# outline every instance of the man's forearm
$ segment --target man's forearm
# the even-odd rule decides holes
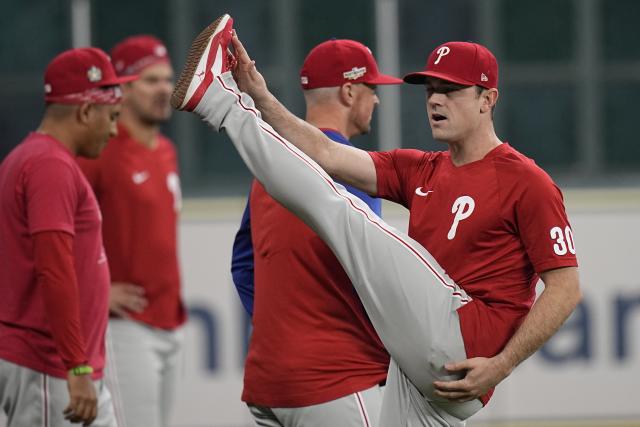
[[[271,93],[255,101],[256,105],[261,112],[264,120],[268,123],[282,136],[320,165],[323,170],[336,180],[372,195],[377,195],[377,182],[376,169],[370,156],[366,151],[350,146],[334,142],[316,127],[297,117],[287,110]]]
[[[45,300],[44,304],[46,317],[52,337],[61,358],[67,369],[88,363],[86,352],[86,346],[82,332],[77,285],[73,261],[73,236],[61,231],[45,231],[33,235],[34,247],[35,269],[39,286],[41,286]]]
[[[578,283],[578,274],[576,268],[566,268],[557,271],[545,281],[545,289],[536,302],[522,324],[501,353],[497,357],[501,362],[508,374],[514,368],[540,348],[550,337],[554,335],[575,308],[581,298],[581,294]]]

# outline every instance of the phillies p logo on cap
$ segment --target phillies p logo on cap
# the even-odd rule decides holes
[[[439,48],[438,48],[436,52],[437,52],[438,56],[434,63],[434,64],[438,64],[443,56],[445,56],[449,54],[450,52],[450,48],[447,46],[443,46]]]

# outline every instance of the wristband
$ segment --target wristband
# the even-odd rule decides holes
[[[93,373],[93,369],[91,366],[87,365],[79,365],[69,370],[69,373],[73,374],[75,376],[79,376]]]

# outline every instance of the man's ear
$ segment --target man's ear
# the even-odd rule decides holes
[[[76,116],[79,123],[84,124],[88,124],[90,121],[90,116],[92,112],[93,106],[93,105],[94,104],[85,102],[79,105],[76,111]]]
[[[483,91],[481,95],[482,100],[481,109],[481,113],[490,112],[494,108],[497,102],[499,95],[498,90],[494,88]]]
[[[354,102],[355,93],[355,89],[352,83],[344,83],[340,88],[339,94],[340,102],[346,106],[352,106]]]

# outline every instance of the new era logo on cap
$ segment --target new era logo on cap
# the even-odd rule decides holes
[[[403,80],[380,73],[375,60],[369,48],[358,42],[351,40],[338,40],[334,39],[322,43],[312,49],[305,59],[300,75],[303,89],[312,89],[326,87],[336,87],[348,83],[365,83],[374,85],[395,84],[400,84]]]
[[[449,42],[441,45],[432,51],[429,56],[424,70],[406,75],[404,81],[411,84],[424,84],[428,76],[459,84],[469,86],[477,85],[486,88],[498,88],[498,66],[495,57],[486,47],[476,43],[466,42]]]

